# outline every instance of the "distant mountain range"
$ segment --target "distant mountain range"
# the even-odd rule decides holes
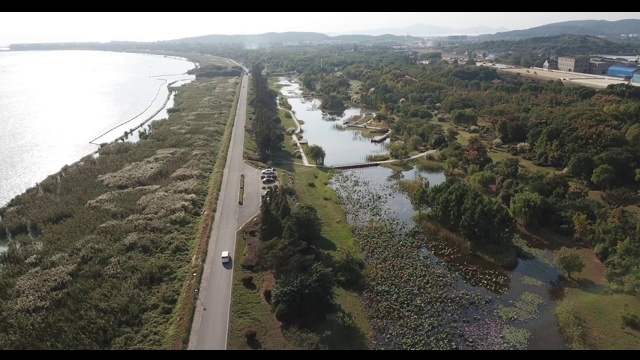
[[[371,42],[416,41],[426,37],[444,37],[452,35],[468,35],[470,40],[481,41],[510,40],[519,40],[537,37],[542,37],[562,35],[573,35],[594,36],[614,41],[632,39],[640,40],[640,19],[627,19],[618,21],[596,20],[580,20],[554,23],[523,30],[509,30],[505,28],[494,28],[483,26],[454,29],[446,27],[424,24],[416,24],[400,28],[382,28],[369,30],[355,31],[349,34],[327,34],[312,32],[300,32],[268,33],[257,35],[210,35],[166,41],[171,42],[233,43],[246,42],[261,44],[267,43],[341,41],[352,42]]]
[[[578,20],[549,24],[524,30],[502,31],[506,28],[472,27],[461,29],[454,29],[438,26],[422,24],[416,24],[401,28],[383,28],[372,30],[361,31],[357,34],[338,34],[331,35],[314,32],[285,32],[279,33],[273,32],[256,35],[208,35],[154,42],[158,46],[165,44],[242,44],[249,48],[268,46],[309,44],[318,43],[361,43],[385,45],[392,45],[422,41],[425,37],[459,35],[467,35],[470,41],[482,42],[487,41],[512,40],[521,40],[539,37],[548,37],[562,35],[570,35],[591,36],[618,42],[629,40],[640,44],[640,19],[627,19],[617,21],[595,20]],[[50,49],[66,47],[87,47],[87,44],[64,44],[13,44],[9,47],[13,50],[30,49]],[[111,42],[109,46],[117,46],[128,43],[132,45],[136,42]]]
[[[453,28],[424,24],[416,24],[400,28],[383,28],[368,30],[363,30],[350,32],[349,34],[353,34],[377,36],[389,34],[390,35],[405,35],[421,37],[459,35],[478,36],[476,35],[491,34],[509,31],[509,29],[503,27],[497,28],[493,28],[486,26],[481,26],[469,27],[461,29],[453,29]],[[331,34],[328,33],[327,35],[335,36],[340,35],[348,35],[347,33],[337,34],[339,33]]]
[[[636,37],[637,39],[640,34],[640,19],[628,19],[624,20],[611,21],[603,20],[580,20],[554,23],[523,30],[517,30],[481,35],[476,38],[480,41],[499,40],[517,40],[535,37],[542,37],[568,34],[577,35],[594,36],[604,38],[611,40],[621,40]]]

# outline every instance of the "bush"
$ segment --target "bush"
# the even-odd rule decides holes
[[[626,308],[622,311],[621,318],[624,326],[627,326],[633,329],[640,329],[640,317],[637,315],[628,311]]]
[[[246,285],[252,283],[253,279],[253,276],[249,274],[243,274],[241,278],[242,283]]]
[[[249,328],[245,330],[244,333],[245,338],[249,341],[255,340],[256,336],[257,336],[257,332],[255,329]]]
[[[271,303],[272,295],[272,290],[270,289],[266,289],[263,291],[263,295],[267,303]]]
[[[569,304],[562,303],[556,307],[555,312],[558,319],[558,325],[561,333],[567,341],[570,347],[574,350],[583,350],[587,349],[585,338],[586,337],[586,333],[584,329],[583,322],[577,315],[575,309]]]

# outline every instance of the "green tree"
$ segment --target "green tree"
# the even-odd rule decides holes
[[[591,179],[591,182],[599,188],[607,188],[612,185],[615,178],[615,171],[613,167],[606,164],[604,164],[594,169]]]
[[[448,143],[449,142],[454,142],[459,134],[459,133],[455,128],[451,127],[448,127],[445,133],[445,137]]]
[[[326,154],[324,150],[321,146],[317,145],[310,145],[309,148],[309,156],[319,165],[324,165],[324,161]]]
[[[638,149],[640,148],[640,124],[634,124],[626,131],[625,136],[630,145],[635,148]]]
[[[510,203],[510,209],[513,216],[521,220],[526,225],[535,224],[539,222],[544,212],[545,204],[544,199],[540,194],[528,191],[524,191],[512,197]]]
[[[303,204],[293,211],[291,218],[297,236],[296,240],[312,243],[322,237],[322,225],[320,217],[318,216],[316,208],[307,204]]]
[[[448,174],[453,174],[453,173],[459,166],[459,160],[456,158],[451,157],[446,160],[446,170]]]
[[[408,156],[409,152],[405,143],[401,141],[396,141],[389,144],[388,147],[390,154],[391,157],[395,159],[402,160],[403,160]]]
[[[331,271],[319,262],[315,262],[307,271],[288,274],[285,274],[277,280],[273,295],[272,305],[275,311],[276,318],[284,323],[293,324],[301,320],[309,320],[321,318],[333,303],[335,295],[333,290],[335,283]]]
[[[556,253],[554,259],[554,264],[566,272],[568,277],[571,278],[571,273],[581,272],[585,266],[584,262],[579,253],[575,248],[570,248],[562,246]]]
[[[470,185],[474,187],[479,190],[483,190],[488,188],[491,185],[495,184],[496,180],[496,176],[492,173],[487,171],[479,171],[470,176],[468,180]]]
[[[567,168],[570,175],[584,181],[588,181],[592,179],[591,178],[593,171],[595,167],[595,162],[593,158],[589,155],[585,153],[580,153],[573,156],[569,162]]]

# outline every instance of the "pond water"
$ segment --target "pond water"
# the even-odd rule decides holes
[[[343,164],[361,163],[367,161],[367,155],[387,154],[386,145],[389,140],[378,143],[371,142],[371,139],[363,136],[361,131],[352,128],[341,130],[344,121],[354,116],[362,115],[367,112],[359,108],[349,108],[339,116],[335,116],[324,113],[319,109],[321,102],[318,98],[303,98],[301,86],[294,81],[290,81],[285,78],[281,78],[278,84],[282,86],[280,91],[286,98],[297,118],[305,123],[301,125],[303,137],[308,140],[309,145],[319,145],[325,150],[325,165],[332,166]]]
[[[523,243],[527,251],[532,255],[530,259],[520,259],[514,271],[506,271],[479,257],[471,255],[454,255],[449,244],[428,244],[420,251],[429,252],[442,259],[449,271],[457,272],[464,281],[461,285],[480,291],[492,297],[492,315],[504,319],[510,326],[525,330],[528,335],[524,349],[535,350],[557,350],[568,349],[558,330],[555,316],[553,312],[554,304],[551,293],[560,273],[552,264],[552,252],[545,250],[530,248]],[[286,96],[297,118],[303,120],[303,136],[312,144],[320,145],[326,152],[325,164],[329,166],[348,163],[365,162],[368,155],[387,154],[386,146],[389,140],[379,144],[361,136],[360,131],[353,129],[345,130],[335,126],[354,115],[364,114],[363,109],[349,108],[341,116],[333,117],[325,114],[319,109],[320,99],[304,98],[299,84],[282,77],[279,83],[281,93]],[[380,198],[384,213],[394,217],[410,228],[416,226],[413,217],[416,213],[406,195],[399,187],[400,180],[414,180],[420,176],[428,181],[431,186],[444,182],[446,178],[443,172],[431,172],[420,170],[417,166],[401,172],[380,166],[340,171],[342,176],[352,178],[351,187],[345,191],[354,192],[360,187]],[[339,184],[333,181],[331,185],[340,193]],[[368,209],[360,212],[366,217]],[[353,224],[357,219],[348,220]]]

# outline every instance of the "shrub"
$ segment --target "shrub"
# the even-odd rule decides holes
[[[263,295],[267,303],[271,303],[272,295],[272,290],[270,289],[266,289],[263,291]]]
[[[248,341],[255,340],[256,336],[257,336],[257,332],[255,329],[249,328],[244,331],[244,335],[245,337]]]
[[[253,279],[253,276],[249,274],[243,274],[241,278],[242,283],[246,285],[252,283]]]
[[[628,311],[626,308],[622,311],[621,318],[624,326],[627,326],[633,329],[640,329],[640,317],[637,315]]]

